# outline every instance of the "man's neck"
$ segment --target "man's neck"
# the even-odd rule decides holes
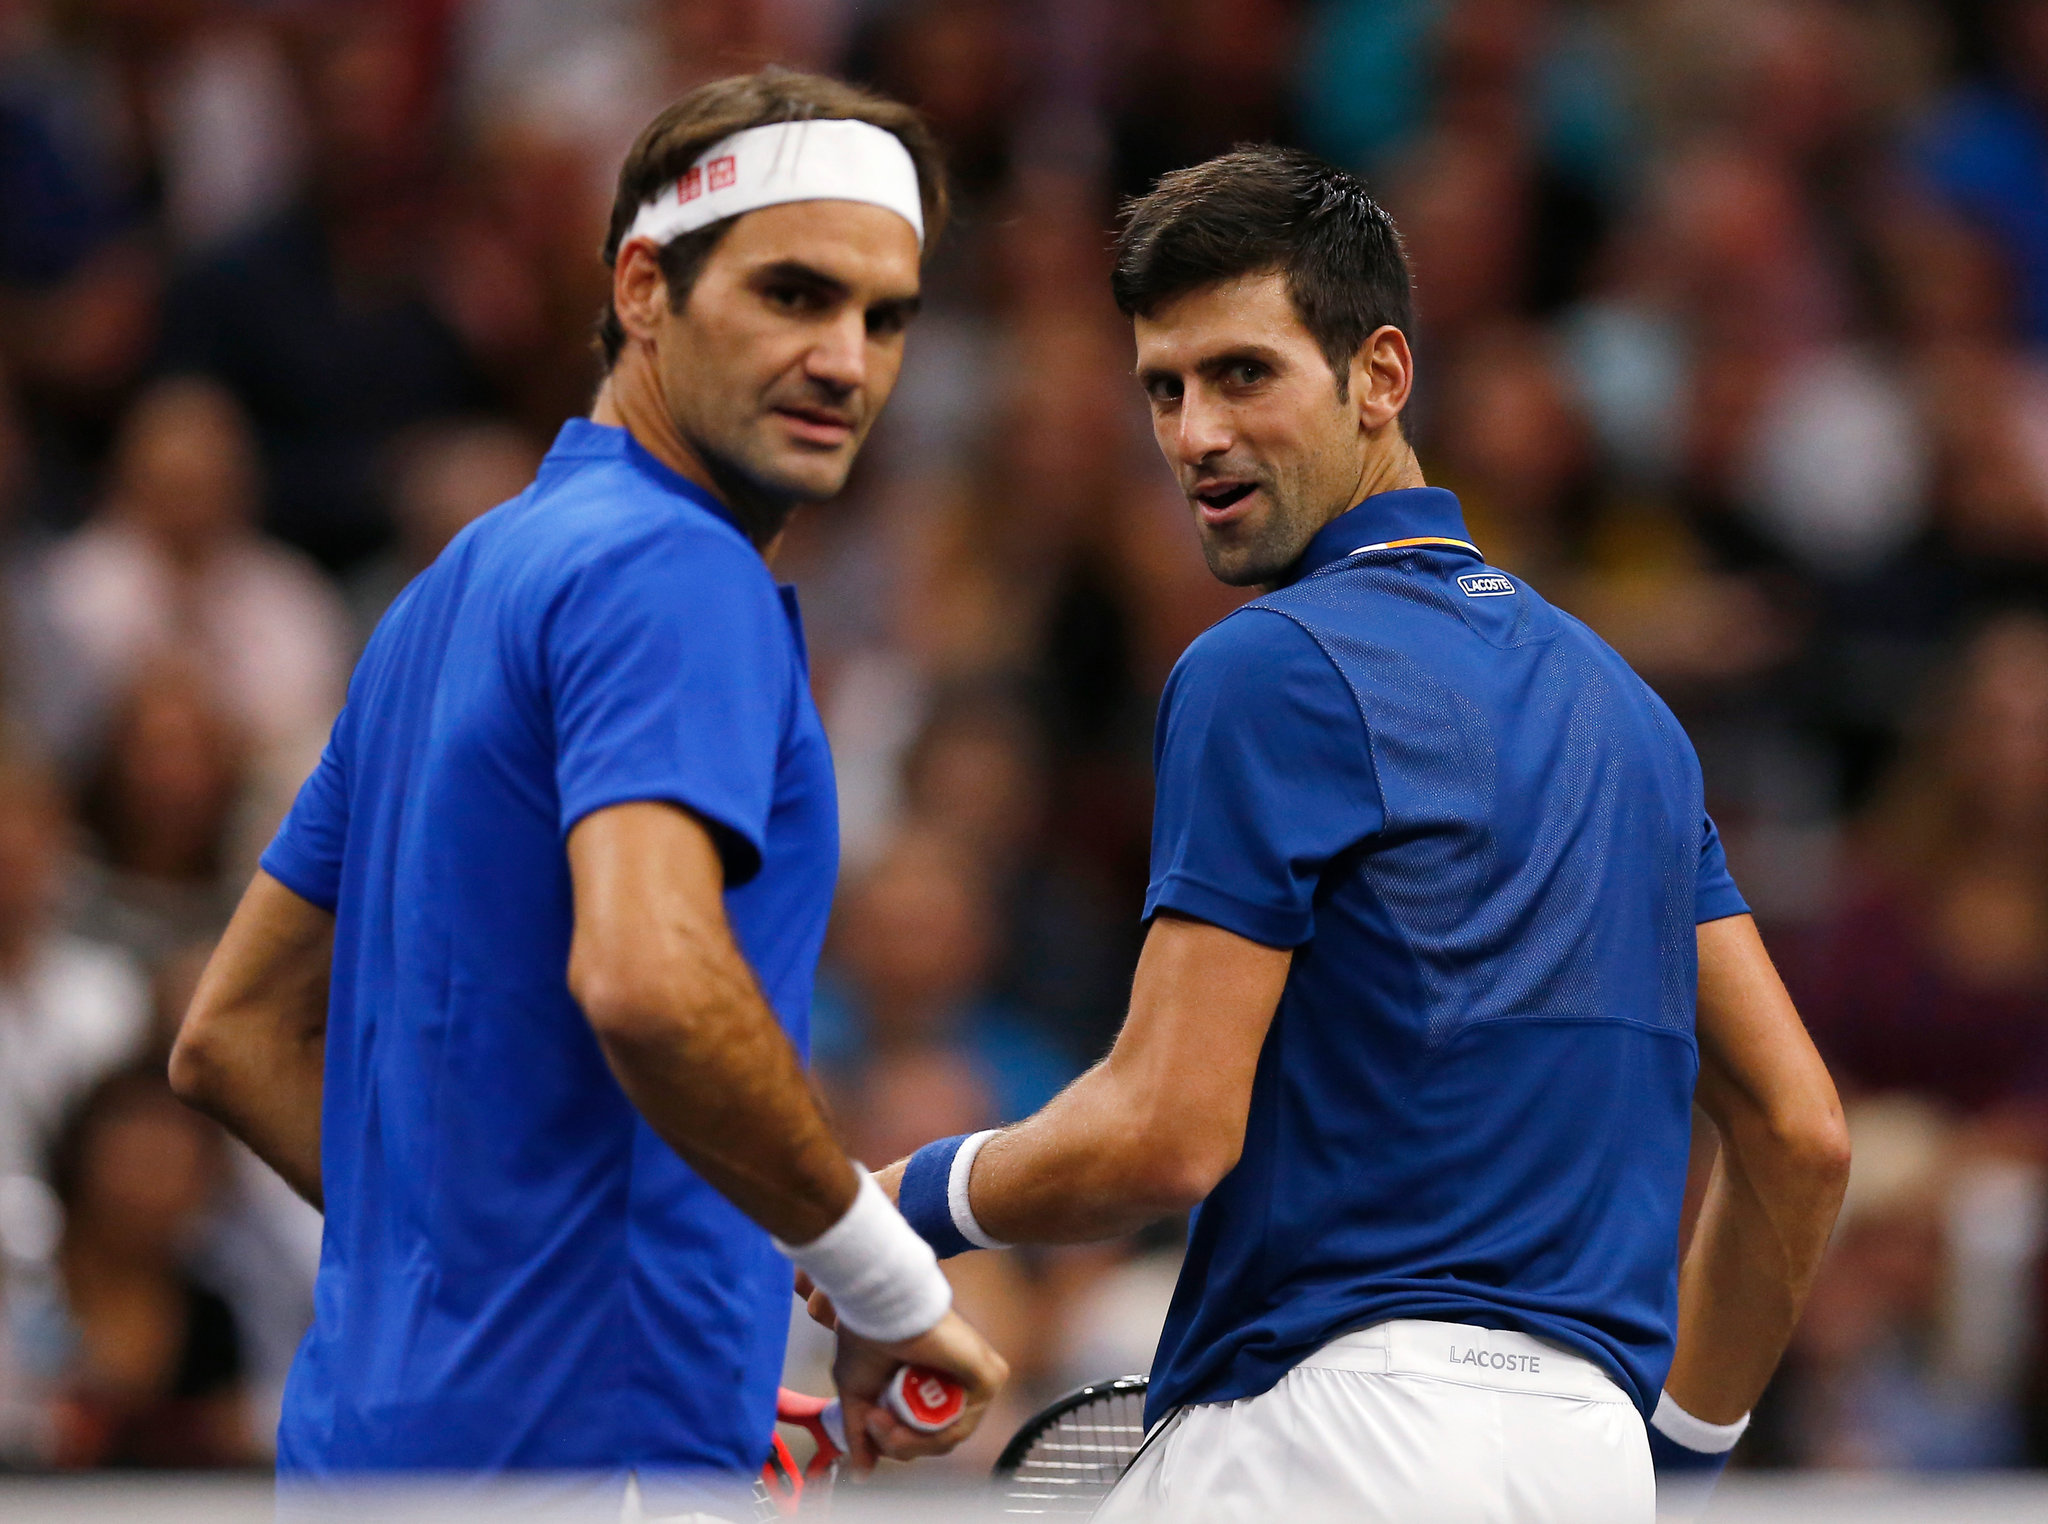
[[[1384,448],[1371,449],[1362,463],[1359,478],[1348,501],[1332,515],[1332,519],[1369,498],[1385,492],[1426,486],[1426,480],[1411,446],[1398,432],[1398,425],[1389,425],[1393,435]]]
[[[1385,444],[1371,449],[1361,463],[1360,472],[1348,497],[1335,504],[1309,538],[1370,497],[1386,492],[1426,486],[1426,481],[1413,450],[1396,430]],[[1262,590],[1271,590],[1298,575],[1309,541],[1304,539],[1301,551],[1289,568],[1276,582],[1256,584]]]
[[[625,428],[636,442],[667,467],[719,500],[764,556],[779,537],[795,505],[789,501],[768,498],[686,439],[663,400],[658,378],[641,352],[628,348],[601,385],[590,414],[595,423]]]

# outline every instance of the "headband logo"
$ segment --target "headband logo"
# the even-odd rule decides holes
[[[676,191],[678,202],[687,202],[694,199],[702,193],[702,170],[698,167],[692,166],[677,180]]]
[[[707,167],[709,189],[714,191],[731,187],[736,181],[736,156],[727,155],[710,161]]]

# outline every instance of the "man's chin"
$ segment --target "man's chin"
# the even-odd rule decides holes
[[[768,451],[755,458],[727,463],[729,470],[734,469],[754,495],[792,505],[823,502],[837,496],[845,487],[856,452],[852,447],[829,452]]]
[[[1253,587],[1271,584],[1279,579],[1291,564],[1291,560],[1281,560],[1264,547],[1253,545],[1232,545],[1204,535],[1200,544],[1210,573],[1220,582],[1231,587]]]
[[[844,489],[859,448],[856,442],[831,450],[784,449],[774,452],[753,474],[764,490],[797,502],[818,503],[835,497]]]

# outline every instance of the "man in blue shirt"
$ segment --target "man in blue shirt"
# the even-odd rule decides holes
[[[793,601],[763,560],[793,506],[836,494],[897,373],[925,241],[944,211],[935,146],[909,110],[828,80],[777,72],[706,85],[656,118],[626,160],[605,251],[615,279],[601,335],[609,370],[591,419],[567,423],[531,488],[472,525],[400,596],[369,643],[330,741],[207,970],[172,1057],[179,1092],[219,1116],[327,1215],[315,1319],[290,1377],[279,1434],[280,1473],[302,1485],[379,1472],[570,1472],[636,1488],[650,1512],[718,1505],[765,1454],[787,1327],[791,1259],[858,1305],[836,1366],[856,1463],[947,1449],[970,1431],[1004,1368],[956,1314],[934,1257],[831,1136],[803,1075],[807,1009],[837,867],[836,794]],[[903,1361],[948,1371],[968,1387],[969,1413],[934,1439],[914,1435],[873,1402]]]
[[[931,1145],[888,1173],[909,1219],[939,1251],[1109,1237],[1170,1211],[1193,1209],[1187,1257],[1151,1375],[1152,1437],[1099,1519],[1647,1522],[1655,1508],[1652,1465],[1717,1467],[1780,1356],[1830,1228],[1847,1170],[1840,1106],[1728,875],[1691,746],[1671,713],[1601,640],[1471,546],[1455,497],[1425,484],[1400,422],[1412,380],[1409,277],[1394,227],[1353,178],[1303,154],[1250,148],[1168,176],[1130,211],[1115,273],[1160,446],[1188,497],[1211,572],[1262,594],[1197,639],[1171,674],[1158,719],[1150,923],[1125,1026],[1105,1061],[1020,1126]],[[1722,1151],[1681,1273],[1680,1227],[1695,1099],[1718,1131]]]

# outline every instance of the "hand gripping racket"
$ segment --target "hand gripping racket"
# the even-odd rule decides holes
[[[782,1388],[777,1393],[777,1422],[806,1429],[815,1441],[814,1453],[800,1469],[779,1432],[771,1436],[772,1449],[755,1489],[755,1520],[765,1521],[797,1514],[808,1489],[819,1502],[826,1498],[847,1448],[843,1409],[838,1399],[824,1399]],[[958,1419],[965,1407],[965,1390],[948,1376],[921,1367],[903,1366],[894,1371],[882,1398],[893,1414],[908,1427],[923,1433],[939,1433]]]
[[[1145,1376],[1130,1376],[1077,1389],[1045,1408],[1022,1426],[996,1461],[992,1475],[1006,1515],[1085,1518],[1092,1514],[1142,1448],[1145,1437],[1144,1409],[1148,1382]]]

